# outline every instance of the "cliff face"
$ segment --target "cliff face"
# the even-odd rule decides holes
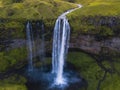
[[[120,36],[120,17],[106,16],[84,16],[80,17],[80,19],[74,18],[73,18],[69,20],[72,28],[72,32],[78,34],[78,33],[82,34],[86,34],[95,35],[101,39],[105,37],[114,36]]]
[[[96,40],[95,36],[91,35],[78,35],[80,36],[72,37],[71,36],[70,48],[77,48],[90,53],[94,54],[98,54],[104,49],[102,48],[109,50],[120,52],[120,37],[114,37],[99,41]]]
[[[95,37],[91,35],[78,35],[80,36],[72,37],[71,38],[70,43],[70,47],[68,48],[73,48],[82,50],[86,52],[88,52],[92,54],[100,54],[102,50],[106,50],[106,52],[112,51],[119,52],[120,52],[120,37],[114,37],[106,39],[101,41],[97,41]],[[10,44],[10,48],[18,48],[26,45],[26,40],[22,39],[18,39],[11,41],[14,42]],[[52,50],[52,41],[46,41],[46,47],[48,51],[48,52]]]
[[[119,81],[119,77],[114,76],[114,79],[110,79],[106,78],[106,72],[109,77],[110,77],[114,75],[116,72],[119,76],[120,74],[119,69],[120,69],[119,65],[120,45],[120,27],[119,18],[109,17],[103,17],[99,18],[95,17],[83,17],[78,25],[80,25],[76,28],[72,27],[71,30],[70,49],[79,50],[81,50],[90,53],[93,57],[94,58],[88,57],[88,54],[86,55],[79,52],[71,52],[68,54],[68,58],[69,62],[73,64],[83,77],[87,80],[89,85],[88,89],[91,90],[95,90],[97,85],[97,89],[101,88],[101,83],[103,82],[107,83],[112,81],[115,82]],[[17,26],[14,22],[15,27],[10,27],[14,24],[12,23],[11,25],[11,22],[7,24],[2,25],[1,24],[2,28],[0,28],[0,48],[2,44],[3,45],[8,45],[8,47],[5,47],[3,51],[0,52],[1,61],[0,64],[0,72],[4,72],[8,70],[11,66],[13,70],[14,69],[16,65],[18,70],[18,66],[19,64],[20,68],[27,62],[26,57],[27,59],[26,41],[25,23],[26,21],[25,20],[23,24],[21,20],[21,24],[18,23]],[[45,47],[47,54],[51,55],[52,49],[53,29],[51,29],[55,26],[50,25],[47,28],[45,24]],[[37,47],[41,42],[41,38],[37,38],[37,34],[41,35],[42,34],[37,32],[40,31],[36,25],[36,21],[31,21],[33,29],[34,39],[35,48],[34,48],[36,52],[33,53],[36,55],[35,57],[40,54],[36,51],[40,50],[39,46],[37,49]],[[8,25],[9,27],[4,30],[4,25]],[[113,86],[110,84],[106,85],[109,86]],[[25,26],[22,28],[20,27],[23,25]],[[6,40],[11,42],[5,42]],[[3,33],[2,34],[3,31],[7,31]],[[106,82],[107,79],[110,80]],[[115,85],[117,86],[116,82]],[[92,59],[95,58],[95,60]],[[4,41],[5,43],[2,42]]]
[[[71,38],[70,47],[73,48],[78,48],[87,52],[95,54],[98,54],[105,49],[107,53],[108,52],[111,51],[120,52],[120,25],[119,27],[120,23],[120,17],[116,17],[110,16],[112,17],[106,16],[91,16],[85,17],[86,16],[82,17],[80,21],[75,19],[71,22],[70,20],[71,24],[74,20],[74,22],[79,21],[80,23],[77,27],[77,25],[75,22],[74,24],[76,27],[76,31],[75,28],[72,24],[71,26],[72,28]],[[80,30],[77,30],[78,29]]]
[[[81,26],[76,27],[76,28],[71,25],[71,34],[70,44],[70,48],[77,48],[82,50],[93,54],[98,54],[102,52],[100,51],[104,51],[108,52],[111,51],[120,52],[120,25],[119,27],[120,22],[120,18],[118,17],[97,16],[95,17],[90,16],[88,17],[82,17],[79,24]],[[20,33],[22,39],[18,38],[17,39],[14,37],[11,42],[13,42],[9,45],[11,49],[12,48],[16,48],[24,46],[26,44],[25,35],[25,27],[23,31],[21,32],[18,32],[16,28],[15,32],[16,30],[18,35]],[[49,28],[49,29],[45,27],[45,36],[46,48],[47,52],[50,52],[52,49],[52,45],[53,29]],[[30,23],[32,23],[33,27],[34,34],[36,34],[38,29],[37,27],[36,29],[36,21],[34,21]],[[72,21],[76,21],[76,20],[74,20]],[[15,35],[16,31],[14,34]],[[71,20],[70,23],[71,24]],[[51,27],[50,25],[49,27]],[[53,25],[52,27],[54,27]],[[3,30],[2,28],[1,30]],[[24,35],[24,39],[23,37]],[[85,27],[87,28],[84,28]],[[80,30],[77,30],[78,29]]]

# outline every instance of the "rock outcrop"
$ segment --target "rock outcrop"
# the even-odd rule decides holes
[[[96,40],[95,36],[89,35],[78,35],[80,36],[72,37],[71,36],[70,48],[77,48],[90,53],[95,54],[99,54],[103,48],[106,48],[110,50],[120,52],[120,37],[114,37],[103,40],[100,41]]]

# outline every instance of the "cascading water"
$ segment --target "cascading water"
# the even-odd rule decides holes
[[[33,71],[33,60],[32,62],[33,54],[33,43],[32,39],[33,39],[32,31],[32,27],[29,21],[26,26],[26,32],[27,42],[28,56],[28,61],[29,59],[28,64],[28,71]]]
[[[64,73],[64,67],[65,61],[68,51],[69,46],[70,32],[70,26],[67,18],[66,17],[67,14],[77,9],[77,8],[68,11],[59,16],[57,20],[56,21],[54,29],[53,42],[52,62],[52,73],[49,73],[49,64],[48,67],[45,69],[37,68],[31,73],[27,74],[28,79],[30,79],[28,85],[28,89],[33,90],[75,90],[73,89],[77,90],[84,87],[86,90],[86,86],[89,84],[82,78],[81,78],[79,74],[73,70],[73,66],[72,68],[71,64],[69,68],[69,63]],[[39,55],[40,59],[40,60],[44,62],[44,42],[44,32],[45,32],[44,28],[44,24],[41,24],[39,21],[37,24],[35,23],[32,24],[34,29],[35,41],[36,42],[33,46],[36,46],[36,54]],[[28,46],[29,52],[32,52],[33,49],[30,48],[32,48],[32,37],[31,32],[32,32],[30,23],[28,21],[27,27],[26,25],[27,31],[27,36]],[[32,67],[32,53],[29,53],[30,59],[31,57],[30,67]],[[79,8],[82,6],[78,5],[78,9]],[[33,25],[34,24],[36,25]]]
[[[44,62],[45,54],[45,45],[44,40],[45,42],[44,31],[44,24],[42,22],[41,29],[41,40],[40,53],[40,57],[42,62]]]
[[[60,16],[58,18],[56,21],[54,29],[53,41],[53,45],[52,60],[52,74],[53,72],[56,76],[54,84],[55,82],[55,85],[59,85],[66,84],[67,82],[64,77],[63,74],[64,65],[64,61],[66,57],[68,50],[69,45],[70,31],[70,26],[67,18],[66,17],[67,14],[79,8],[81,8],[81,5],[78,5],[78,8],[73,9],[68,11],[64,13]]]
[[[56,24],[54,30],[54,35],[53,39],[54,37],[53,46],[53,61],[52,63],[53,67],[53,71],[51,72],[56,73],[57,77],[56,75],[55,84],[57,85],[61,84],[65,84],[65,80],[63,76],[64,61],[66,55],[68,50],[69,42],[70,31],[70,27],[67,19],[65,18],[67,17],[59,17],[56,22]]]
[[[45,29],[44,31],[44,26],[43,22],[37,22],[36,25],[36,37],[37,35],[36,40],[36,55],[38,55],[41,62],[43,62],[45,57],[45,42],[44,44],[45,40],[45,35],[44,37],[45,33],[44,35]]]
[[[38,55],[40,60],[42,61],[40,62],[44,62],[45,53],[45,49],[44,38],[45,40],[44,35],[44,24],[42,23],[37,22],[34,26],[36,27],[32,27],[31,23],[29,21],[26,26],[26,32],[27,42],[28,56],[28,71],[33,71],[33,57],[37,56]],[[32,28],[34,28],[34,32],[32,30]],[[33,34],[33,32],[34,33],[34,37]],[[35,40],[34,38],[35,36]]]

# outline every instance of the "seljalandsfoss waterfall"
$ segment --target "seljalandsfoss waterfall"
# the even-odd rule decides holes
[[[70,26],[66,17],[67,16],[61,16],[57,19],[54,30],[53,45],[52,61],[52,73],[55,73],[56,75],[55,83],[56,85],[65,84],[66,82],[65,78],[63,77],[64,61],[66,57],[68,50],[69,44],[70,30]]]
[[[60,15],[56,21],[54,29],[53,44],[52,60],[52,73],[55,73],[56,75],[55,81],[55,85],[58,85],[67,84],[67,80],[65,79],[63,75],[64,71],[64,63],[67,56],[69,46],[70,32],[70,26],[67,18],[66,15],[71,12],[81,7],[81,5],[78,5],[78,8],[70,10],[66,12],[61,15]]]
[[[120,90],[120,0],[0,0],[0,90]]]
[[[28,55],[28,71],[30,71],[28,75],[27,73],[27,76],[29,84],[28,83],[29,90],[34,90],[32,89],[39,90],[69,90],[75,88],[82,87],[86,85],[86,81],[79,76],[75,71],[71,69],[67,66],[66,65],[67,61],[67,57],[69,45],[70,35],[70,25],[68,19],[66,15],[75,10],[82,7],[80,6],[82,5],[78,5],[78,8],[73,9],[69,10],[66,12],[60,15],[57,19],[54,27],[53,36],[52,56],[52,59],[50,64],[53,64],[51,65],[47,65],[44,63],[46,65],[43,67],[41,65],[40,68],[37,68],[35,67],[33,61],[34,61],[33,58],[37,56],[38,56],[41,61],[38,60],[37,63],[41,62],[48,62],[44,56],[45,56],[45,44],[44,39],[45,41],[44,30],[44,25],[39,23],[35,24],[37,25],[37,33],[35,33],[35,29],[33,34],[32,32],[32,26],[30,22],[27,23],[26,27],[27,39]],[[35,52],[36,56],[34,56],[34,54]],[[43,63],[40,63],[40,65],[43,64]],[[37,38],[35,37],[33,36],[37,36]],[[38,29],[39,27],[40,29],[40,30]],[[35,51],[34,53],[34,50],[35,48]],[[34,71],[33,68],[33,66],[34,67]],[[41,69],[40,69],[41,67],[43,68]],[[39,33],[40,32],[42,33]]]

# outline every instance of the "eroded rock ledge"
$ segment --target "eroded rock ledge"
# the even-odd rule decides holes
[[[112,51],[120,52],[120,37],[113,37],[98,41],[99,40],[96,40],[95,36],[91,35],[80,35],[72,37],[71,38],[70,43],[70,47],[68,48],[77,48],[89,53],[94,54],[99,54],[103,49],[107,50]],[[11,48],[16,48],[21,47],[26,45],[26,40],[22,39],[17,39],[13,40],[13,43],[11,44],[10,45]],[[51,51],[52,49],[52,41],[46,41],[46,47],[48,51]]]
[[[84,51],[94,54],[99,54],[103,48],[106,48],[113,51],[120,52],[120,37],[113,37],[98,41],[99,40],[96,40],[95,36],[91,35],[78,35],[80,36],[71,37],[70,48],[78,48]]]

